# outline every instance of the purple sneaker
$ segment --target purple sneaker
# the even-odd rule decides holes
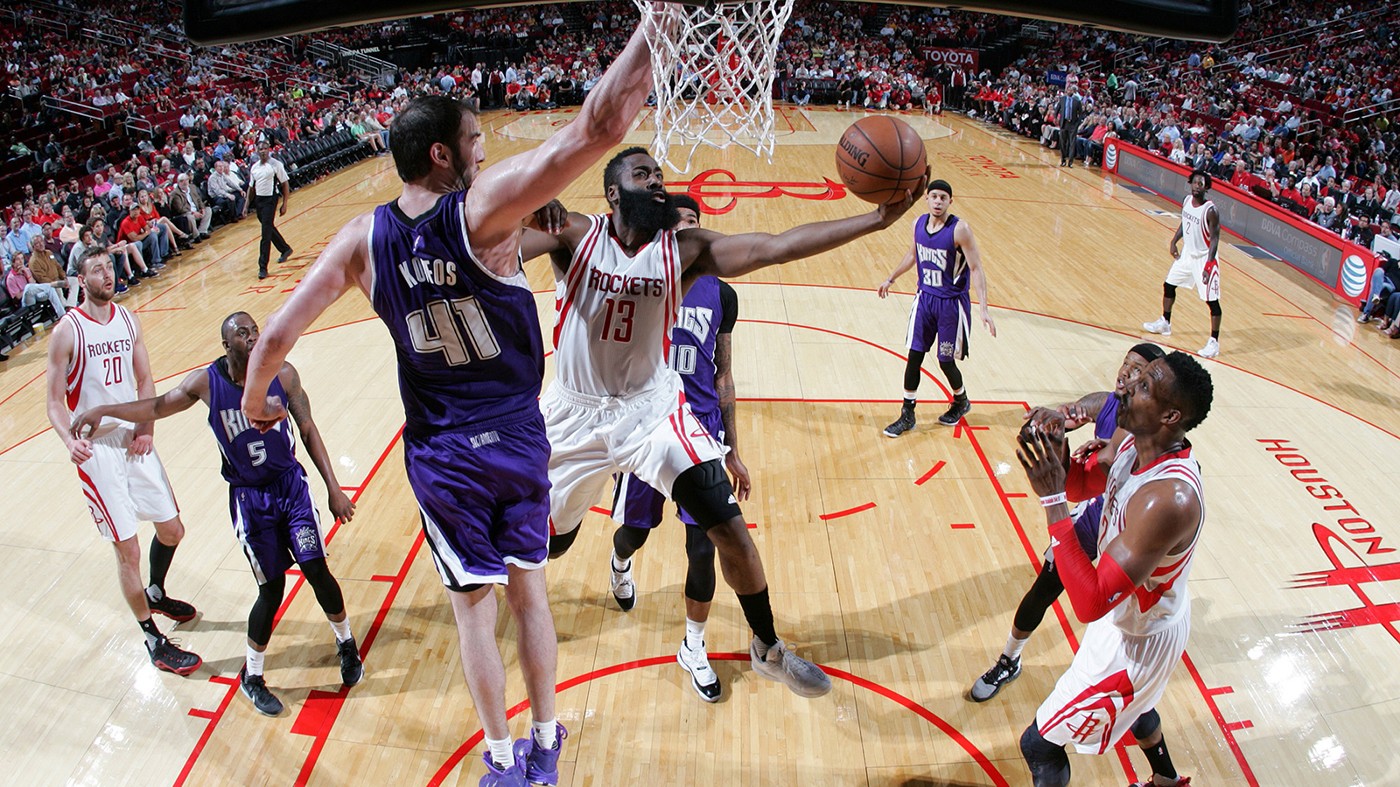
[[[563,724],[556,724],[557,741],[553,750],[543,750],[535,746],[533,733],[527,738],[517,740],[514,744],[513,752],[517,761],[524,764],[525,782],[531,785],[545,785],[554,786],[559,784],[558,762],[563,742],[569,734]]]
[[[480,780],[479,787],[526,787],[526,783],[523,762],[518,754],[509,768],[503,769],[499,768],[492,759],[490,751],[483,752],[483,758],[487,766],[487,772]]]

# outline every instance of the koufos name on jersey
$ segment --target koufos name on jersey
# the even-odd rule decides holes
[[[395,201],[375,209],[370,232],[373,307],[395,341],[401,392],[409,431],[456,429],[537,412],[544,368],[542,337],[534,298],[522,269],[508,277],[495,276],[472,255],[463,209],[464,191],[442,196],[433,209],[413,220],[405,216]]]
[[[70,411],[77,413],[102,405],[133,402],[137,399],[133,360],[135,325],[128,311],[122,306],[113,304],[111,317],[106,323],[99,322],[80,308],[71,309],[64,316],[73,329],[74,349],[72,365],[67,369],[66,386],[66,402]],[[131,423],[112,418],[104,418],[90,436],[99,437],[120,428],[135,428]]]
[[[1195,492],[1200,508],[1200,518],[1193,541],[1183,553],[1166,556],[1145,582],[1133,591],[1133,597],[1117,605],[1109,614],[1108,619],[1128,635],[1147,636],[1162,630],[1180,620],[1189,619],[1190,609],[1187,582],[1195,550],[1205,523],[1205,506],[1199,466],[1188,444],[1180,450],[1162,455],[1143,468],[1136,469],[1137,455],[1134,437],[1124,439],[1108,475],[1099,532],[1099,553],[1122,532],[1126,524],[1126,512],[1131,497],[1149,482],[1171,479],[1185,482]]]
[[[718,334],[731,332],[737,316],[737,298],[729,285],[711,275],[696,278],[684,295],[678,319],[670,334],[669,365],[681,376],[686,398],[697,415],[718,412],[719,403],[715,383],[716,372],[715,353]]]
[[[1210,245],[1209,228],[1206,221],[1206,214],[1213,209],[1213,203],[1208,200],[1201,206],[1193,206],[1193,197],[1189,196],[1184,201],[1182,209],[1183,256],[1204,256],[1209,254]]]
[[[942,228],[932,234],[928,230],[930,215],[924,214],[915,224],[915,250],[920,291],[944,298],[957,297],[968,292],[968,267],[961,251],[957,246],[954,235],[959,218],[949,213]]]
[[[208,420],[221,452],[223,477],[232,486],[264,486],[270,484],[296,465],[295,439],[289,417],[282,419],[275,428],[263,434],[250,425],[242,411],[243,386],[235,384],[229,376],[226,358],[220,358],[207,367],[210,397]],[[274,377],[267,394],[287,402],[287,397],[279,379]]]
[[[574,254],[569,269],[556,286],[556,379],[564,387],[585,395],[603,397],[636,394],[666,383],[672,371],[667,365],[670,348],[670,330],[680,314],[680,275],[679,252],[674,232],[663,229],[631,257],[625,253],[612,232],[608,215],[589,216],[590,228]]]

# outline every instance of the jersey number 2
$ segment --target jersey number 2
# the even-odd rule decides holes
[[[428,303],[424,309],[408,313],[406,320],[413,347],[419,353],[443,352],[448,365],[455,366],[469,363],[472,359],[465,348],[468,341],[476,358],[480,360],[487,360],[498,356],[501,351],[483,311],[473,296],[449,300],[439,300]]]

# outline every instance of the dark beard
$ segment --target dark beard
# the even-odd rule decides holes
[[[647,235],[653,235],[659,231],[673,228],[680,220],[679,210],[675,206],[671,195],[667,194],[665,203],[659,203],[654,201],[652,192],[645,190],[634,191],[624,188],[619,188],[618,212],[626,225]]]

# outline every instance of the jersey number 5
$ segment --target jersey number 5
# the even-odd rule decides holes
[[[428,303],[424,309],[408,313],[406,320],[413,347],[419,353],[443,352],[448,365],[455,366],[469,363],[472,359],[466,348],[466,342],[470,343],[474,356],[480,360],[487,360],[500,355],[500,348],[483,311],[473,296],[450,300],[439,300]]]

